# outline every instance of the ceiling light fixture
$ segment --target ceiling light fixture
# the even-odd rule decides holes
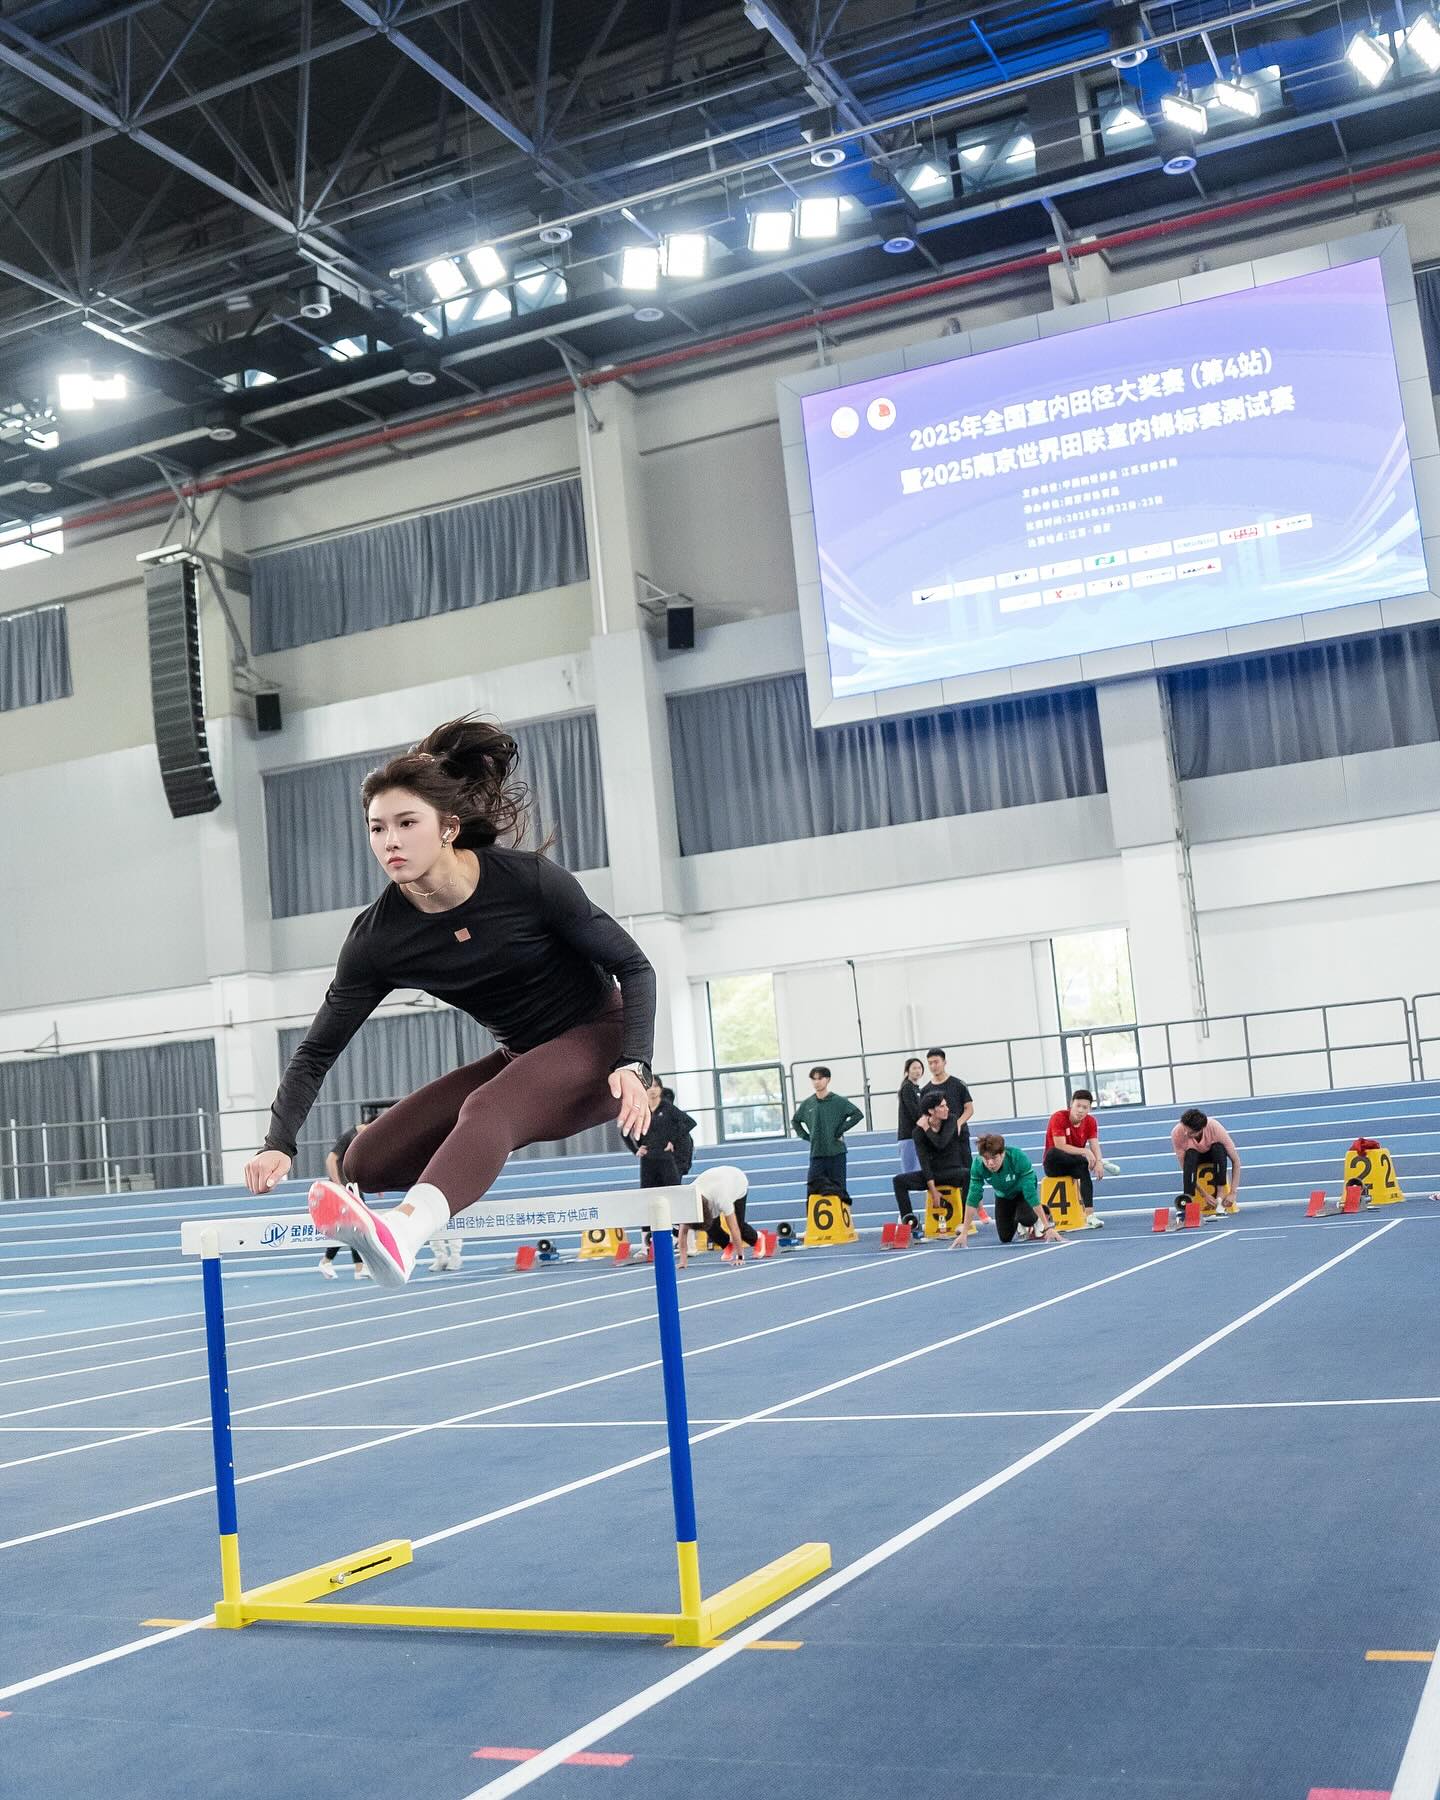
[[[1166,160],[1162,166],[1162,171],[1165,175],[1173,177],[1187,175],[1197,167],[1196,157],[1186,153],[1177,153]]]
[[[450,299],[464,291],[468,284],[462,271],[453,260],[442,258],[428,264],[423,272],[440,300]]]
[[[664,310],[658,306],[648,305],[636,308],[633,314],[634,319],[639,322],[646,323],[656,322],[664,318]]]
[[[705,273],[708,251],[707,237],[699,233],[673,233],[663,237],[661,248],[661,267],[664,274],[670,279],[700,279]]]
[[[749,216],[748,243],[752,251],[763,253],[778,253],[790,250],[794,228],[794,220],[792,210],[753,211]]]
[[[800,200],[798,210],[798,235],[802,240],[833,239],[839,231],[839,201],[837,196],[810,196]]]
[[[1231,113],[1251,119],[1258,119],[1262,110],[1262,101],[1259,93],[1237,81],[1216,81],[1213,92],[1213,101],[1215,105]]]
[[[552,224],[541,228],[537,235],[542,243],[553,246],[563,244],[570,241],[574,235],[570,227],[559,224]]]
[[[1373,88],[1379,88],[1394,67],[1394,56],[1389,48],[1377,36],[1361,31],[1351,38],[1346,50],[1346,57],[1359,76]]]
[[[1005,157],[1006,165],[1015,165],[1034,158],[1035,150],[1033,139],[1028,135],[1023,135]]]
[[[1162,97],[1161,112],[1166,121],[1197,136],[1203,136],[1208,130],[1208,116],[1205,108],[1182,93]]]
[[[885,253],[892,255],[904,255],[916,249],[916,240],[912,237],[903,233],[894,235],[883,242],[882,248]]]
[[[1440,72],[1440,26],[1433,12],[1421,11],[1411,22],[1405,36],[1406,47],[1414,53],[1431,74]]]
[[[484,287],[492,287],[505,281],[509,276],[506,266],[493,246],[483,244],[467,253],[466,259],[477,281]]]
[[[621,285],[628,290],[652,291],[658,286],[660,271],[660,249],[653,245],[632,245],[623,250],[621,264]]]

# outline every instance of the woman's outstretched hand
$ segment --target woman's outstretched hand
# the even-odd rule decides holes
[[[288,1175],[292,1164],[292,1158],[278,1150],[262,1150],[245,1165],[244,1178],[250,1192],[257,1195],[266,1194]]]
[[[634,1070],[623,1069],[610,1073],[609,1086],[612,1095],[620,1104],[617,1124],[622,1135],[639,1138],[648,1130],[651,1116],[647,1089]]]

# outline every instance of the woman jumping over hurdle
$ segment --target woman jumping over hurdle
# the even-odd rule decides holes
[[[368,1017],[397,988],[418,989],[475,1017],[502,1046],[395,1103],[354,1140],[344,1159],[343,1178],[364,1192],[406,1191],[399,1206],[375,1212],[343,1184],[321,1179],[309,1189],[309,1212],[319,1234],[352,1246],[381,1285],[403,1286],[425,1241],[489,1190],[512,1150],[537,1141],[560,1139],[614,1119],[623,1135],[646,1132],[656,992],[654,971],[641,949],[615,921],[592,904],[574,878],[541,853],[519,849],[530,814],[527,791],[515,778],[518,746],[501,727],[469,717],[442,724],[414,748],[369,774],[360,789],[371,847],[390,884],[351,926],[324,1002],[281,1079],[264,1148],[245,1167],[249,1191],[263,1195],[290,1171],[299,1131],[330,1067]]]

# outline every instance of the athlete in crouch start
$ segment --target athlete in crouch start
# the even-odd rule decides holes
[[[499,1048],[392,1105],[350,1144],[343,1163],[344,1182],[317,1180],[309,1191],[309,1212],[319,1234],[354,1247],[379,1284],[398,1288],[410,1278],[421,1245],[490,1189],[511,1151],[535,1141],[560,1139],[614,1119],[623,1135],[643,1136],[648,1126],[656,987],[653,969],[638,945],[614,920],[593,905],[573,877],[539,852],[520,849],[529,820],[529,795],[515,776],[518,746],[499,726],[469,717],[442,724],[419,744],[368,775],[361,790],[371,848],[390,883],[351,926],[324,1002],[281,1079],[264,1148],[245,1166],[249,1191],[263,1195],[290,1171],[299,1131],[330,1067],[368,1017],[395,989],[420,990],[471,1015],[493,1035]],[[370,1210],[359,1194],[404,1191],[404,1201],[385,1211]]]

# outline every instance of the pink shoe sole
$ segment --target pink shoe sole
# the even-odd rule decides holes
[[[308,1211],[317,1231],[324,1237],[337,1240],[356,1251],[377,1284],[390,1288],[403,1287],[408,1281],[411,1269],[382,1216],[373,1212],[346,1189],[321,1179],[312,1185],[308,1198]]]

